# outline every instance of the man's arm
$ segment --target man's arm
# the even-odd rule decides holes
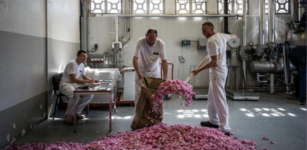
[[[82,75],[83,80],[88,80],[86,81],[90,80],[94,80],[95,83],[98,83],[99,81],[100,80],[95,80],[87,77],[86,75]],[[92,82],[91,81],[91,83],[92,83]]]
[[[234,34],[230,34],[230,40],[236,39],[238,37]]]
[[[83,80],[92,80],[85,75],[82,75]]]
[[[211,57],[211,61],[204,66],[198,69],[192,71],[193,74],[194,72],[194,76],[198,74],[200,72],[206,69],[208,69],[217,65],[218,63],[218,59],[217,55],[213,56],[209,56]]]
[[[133,64],[134,68],[135,69],[137,74],[138,74],[138,78],[141,79],[143,77],[140,71],[140,70],[138,62],[138,57],[134,56],[133,60]]]
[[[84,80],[76,79],[76,74],[69,74],[70,76],[70,80],[71,78],[72,83],[84,84],[85,83],[94,83],[95,81],[96,80],[90,79],[86,77],[88,79]]]
[[[162,60],[162,64],[163,74],[163,79],[166,80],[167,80],[168,66],[167,60],[165,59],[166,60]]]

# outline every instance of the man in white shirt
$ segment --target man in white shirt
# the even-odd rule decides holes
[[[148,77],[150,77],[161,78],[160,71],[159,62],[159,58],[160,58],[162,62],[163,76],[163,80],[167,80],[168,65],[167,62],[166,55],[165,46],[164,42],[160,39],[158,38],[157,31],[156,29],[149,29],[145,35],[145,37],[139,39],[137,43],[136,49],[133,60],[133,65],[136,71],[135,84],[136,91],[135,102],[135,106],[136,106],[140,95],[141,89],[141,82],[140,82],[143,77],[143,76]]]
[[[209,87],[207,108],[208,110],[209,121],[202,121],[200,125],[207,127],[217,128],[226,135],[230,136],[229,117],[228,107],[226,98],[225,85],[226,80],[228,72],[228,69],[226,63],[226,55],[227,43],[228,41],[236,38],[236,35],[232,34],[228,34],[218,33],[214,31],[214,25],[210,22],[205,22],[202,26],[202,32],[205,37],[208,38],[207,45],[207,51],[209,55],[209,63],[202,67],[191,72],[195,75],[204,70],[209,68],[210,76],[210,83]]]
[[[69,97],[69,101],[68,103],[64,121],[66,124],[73,125],[73,119],[74,111],[73,104],[74,96],[73,92],[77,86],[76,84],[92,83],[99,82],[99,80],[97,80],[91,79],[87,77],[84,68],[84,63],[87,57],[87,53],[83,50],[79,50],[77,54],[77,58],[76,59],[69,62],[66,66],[62,76],[59,89],[61,93]],[[81,98],[76,101],[76,115],[77,119],[83,119],[86,117],[83,115],[81,115],[81,112],[90,101],[93,97],[93,95],[80,95]],[[83,79],[80,79],[81,75]]]

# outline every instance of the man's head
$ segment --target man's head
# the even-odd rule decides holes
[[[79,50],[77,54],[77,61],[82,63],[85,62],[85,61],[87,57],[87,52],[83,50]]]
[[[146,36],[146,40],[149,46],[150,44],[150,46],[154,45],[155,42],[157,37],[158,37],[157,32],[157,30],[155,29],[148,29],[148,30],[145,36]]]
[[[208,38],[215,34],[214,27],[214,25],[210,22],[206,22],[202,24],[202,32],[205,37]]]

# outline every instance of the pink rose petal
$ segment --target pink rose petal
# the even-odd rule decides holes
[[[207,149],[222,150],[227,149],[252,150],[256,150],[256,145],[255,141],[244,140],[236,140],[215,129],[209,128],[204,128],[196,126],[189,126],[180,124],[176,125],[170,125],[159,123],[158,124],[140,129],[132,131],[128,131],[116,134],[117,135],[108,134],[108,137],[103,137],[97,140],[90,142],[86,144],[67,142],[45,143],[27,143],[20,145],[12,145],[6,150],[25,149],[38,150],[42,149],[49,150],[67,149],[82,150],[121,149],[179,149]]]

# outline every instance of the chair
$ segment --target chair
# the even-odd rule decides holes
[[[63,73],[61,73],[53,75],[52,80],[53,88],[54,92],[57,97],[56,98],[56,102],[54,108],[53,121],[56,113],[56,112],[57,105],[59,98],[62,103],[62,101],[61,97],[67,97],[65,98],[69,99],[66,95],[62,94],[59,90],[59,86],[61,79],[63,75]],[[86,113],[88,116],[89,109],[89,105],[87,105],[86,108]]]
[[[56,98],[56,102],[54,108],[53,121],[56,113],[58,101],[60,98],[61,103],[62,101],[61,97],[66,97],[68,100],[69,98],[63,94],[59,92],[59,86],[61,79],[63,75],[63,73],[61,73],[53,75],[52,80],[53,88],[54,92],[57,97]]]

